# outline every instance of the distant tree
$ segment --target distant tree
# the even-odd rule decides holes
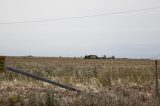
[[[102,58],[102,59],[106,59],[106,55],[105,54]]]
[[[111,56],[111,59],[115,59],[115,56]]]
[[[87,59],[88,59],[88,56],[86,54],[84,58]]]

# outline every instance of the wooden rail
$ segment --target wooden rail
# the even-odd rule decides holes
[[[34,79],[46,82],[60,87],[63,88],[73,91],[79,93],[85,93],[85,92],[81,90],[71,86],[60,83],[52,80],[47,79],[43,77],[42,77],[29,73],[25,71],[23,71],[19,69],[14,68],[7,66],[6,65],[6,69],[9,71],[15,72],[26,76],[29,77],[34,78]]]

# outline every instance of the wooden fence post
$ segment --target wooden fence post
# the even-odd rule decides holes
[[[156,69],[155,67],[156,71],[155,73],[156,75],[156,95],[158,96],[159,95],[158,82],[158,63],[157,65],[158,61],[156,60],[155,59],[155,63]]]
[[[0,56],[0,73],[3,72],[5,72],[5,56]]]

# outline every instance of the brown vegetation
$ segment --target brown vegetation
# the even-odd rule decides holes
[[[8,57],[6,60],[7,64],[9,64],[13,67],[25,70],[44,77],[64,83],[71,85],[76,86],[83,90],[87,92],[94,92],[94,95],[85,95],[77,94],[73,92],[39,81],[20,75],[11,72],[1,73],[0,76],[0,105],[5,106],[5,105],[12,106],[59,106],[57,105],[64,106],[98,106],[107,106],[105,105],[114,106],[160,106],[159,98],[155,96],[155,66],[154,61],[148,60],[135,60],[123,59],[119,60],[117,59],[113,60],[95,59],[88,59],[50,58],[32,58]]]

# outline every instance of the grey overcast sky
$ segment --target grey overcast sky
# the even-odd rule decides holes
[[[23,55],[46,56],[83,56],[86,54],[96,54],[100,56],[104,55],[114,55],[117,57],[144,58],[152,57],[152,56],[160,54],[160,8],[155,10],[151,10],[132,13],[110,15],[78,19],[62,20],[53,21],[45,22],[29,23],[9,24],[0,24],[0,55],[11,55],[16,56]],[[59,18],[78,17],[99,14],[119,12],[141,9],[149,8],[160,7],[160,0],[0,0],[0,23],[17,22],[51,19]]]

